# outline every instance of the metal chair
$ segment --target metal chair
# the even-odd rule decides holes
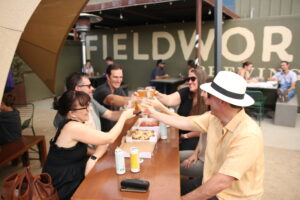
[[[257,111],[256,116],[257,121],[258,119],[259,125],[260,125],[262,118],[263,120],[264,114],[264,104],[266,100],[267,97],[263,95],[262,91],[256,90],[247,90],[246,93],[254,99],[255,103],[252,105],[246,108],[247,114],[248,112],[251,116],[251,111],[253,110]]]
[[[21,126],[22,130],[26,129],[27,128],[31,128],[33,134],[35,137],[35,132],[33,124],[34,108],[34,104],[30,103],[26,104],[23,104],[15,105],[15,108],[20,112],[20,116],[22,125]]]
[[[36,136],[33,124],[34,110],[34,104],[30,103],[26,104],[17,104],[13,106],[19,111],[21,120],[21,127],[22,131],[25,129],[30,128],[32,131],[33,136]],[[39,151],[33,147],[31,147],[29,153],[39,153]],[[39,158],[28,158],[32,160],[36,160]]]

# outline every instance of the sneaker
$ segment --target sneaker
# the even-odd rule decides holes
[[[285,96],[283,91],[279,89],[277,90],[278,98],[279,102],[285,102]]]
[[[284,102],[287,102],[289,100],[288,97],[288,90],[285,90],[281,93],[283,93],[283,98]]]
[[[279,102],[285,102],[284,96],[283,95],[279,95],[278,98]]]

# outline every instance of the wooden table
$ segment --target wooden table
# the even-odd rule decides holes
[[[36,145],[38,146],[39,152],[39,157],[41,165],[42,167],[44,164],[47,156],[46,149],[45,137],[43,136],[27,136],[23,135],[20,139],[10,143],[5,144],[1,146],[0,157],[0,167],[4,166],[15,159],[22,157],[23,166],[28,166],[29,164],[29,159],[28,150],[32,147]]]
[[[138,173],[134,173],[130,172],[129,158],[125,158],[126,168],[126,173],[123,175],[118,175],[116,174],[114,153],[115,147],[120,144],[121,137],[112,145],[110,146],[108,151],[104,157],[98,161],[94,168],[82,183],[73,195],[72,200],[83,200],[87,199],[92,200],[116,200],[127,199],[125,200],[134,199],[136,200],[149,199],[157,200],[162,199],[170,199],[175,200],[180,198],[180,177],[179,160],[178,131],[173,128],[169,128],[168,135],[168,139],[159,141],[156,146],[152,159],[144,159],[144,161],[141,165],[141,171]],[[120,191],[120,180],[131,178],[147,180],[150,182],[149,191],[145,193],[123,192]],[[122,135],[134,124],[132,123],[124,127]]]

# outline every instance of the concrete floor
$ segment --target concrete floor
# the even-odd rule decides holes
[[[272,119],[266,118],[262,121],[261,126],[264,135],[265,151],[265,179],[264,183],[265,189],[263,200],[291,200],[300,199],[299,189],[300,181],[300,113],[297,116],[297,124],[295,128],[293,128],[273,125]],[[40,101],[34,102],[35,106],[34,125],[37,134],[46,136],[47,144],[48,149],[49,140],[55,135],[55,130],[52,123],[55,113],[55,111],[51,109],[52,99],[46,99]],[[1,191],[2,187],[2,180],[10,174],[22,171],[23,167],[20,165],[15,167],[7,166],[0,169]],[[35,160],[31,160],[31,168],[33,175],[41,172],[40,163]],[[30,130],[26,130],[24,134],[31,134]]]

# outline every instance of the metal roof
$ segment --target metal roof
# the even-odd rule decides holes
[[[196,16],[196,0],[172,0],[174,1],[166,0],[124,0],[120,1],[114,1],[102,3],[97,3],[89,4],[84,8],[83,12],[87,12],[93,14],[101,16],[103,19],[101,22],[93,24],[91,28],[113,28],[124,27],[137,26],[151,24],[157,24],[191,22],[195,22]],[[202,13],[202,20],[204,21],[213,20],[214,16],[214,0],[203,0]],[[223,6],[223,18],[226,19],[239,18],[238,16],[227,8]]]

